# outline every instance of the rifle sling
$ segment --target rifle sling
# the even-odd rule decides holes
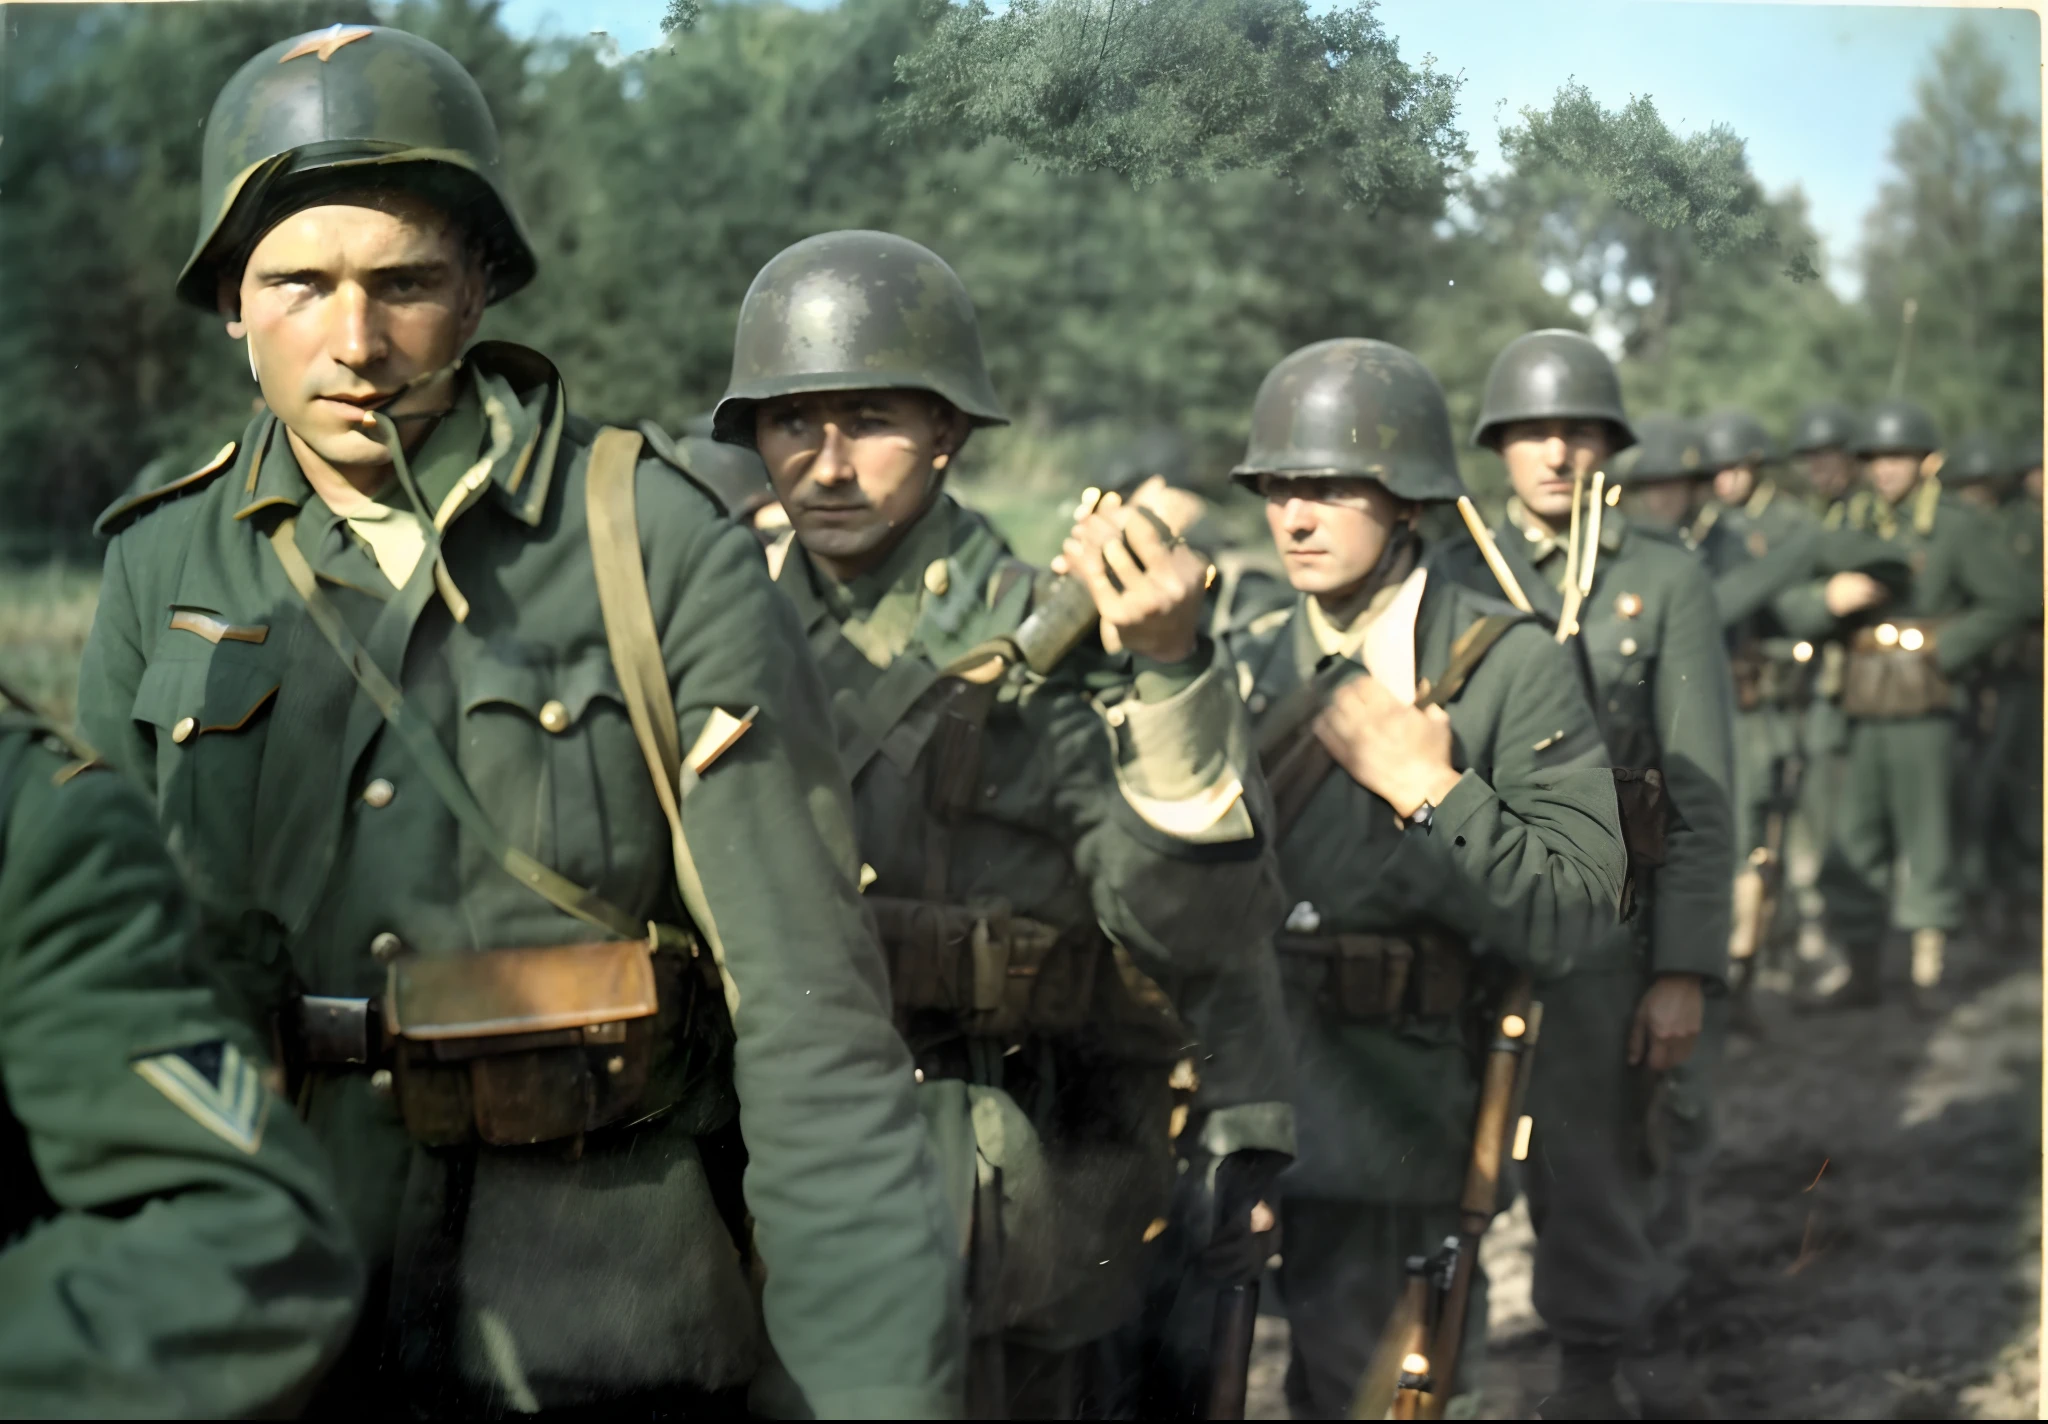
[[[624,939],[648,939],[652,928],[561,875],[512,844],[494,824],[432,728],[405,702],[399,688],[376,666],[338,610],[319,587],[314,572],[295,542],[296,517],[288,515],[277,522],[267,537],[285,573],[316,625],[361,688],[371,699],[455,819],[511,877],[565,913]]]
[[[1336,763],[1314,733],[1314,721],[1335,688],[1364,669],[1347,659],[1339,659],[1279,702],[1261,725],[1259,739],[1261,766],[1274,801],[1274,844],[1282,843]],[[1490,614],[1473,621],[1454,643],[1442,678],[1422,691],[1415,704],[1418,709],[1444,705],[1457,696],[1474,670],[1507,630],[1527,615]]]

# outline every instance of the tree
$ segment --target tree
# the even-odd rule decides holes
[[[2040,431],[2042,415],[2042,200],[2039,116],[2008,95],[2006,75],[1977,28],[1962,17],[1916,86],[1917,110],[1894,131],[1891,160],[1896,171],[1867,221],[1862,257],[1865,293],[1886,367],[1897,344],[1905,299],[1917,304],[1911,372],[1905,393],[1928,404],[1951,435],[1982,425],[2011,434]]]

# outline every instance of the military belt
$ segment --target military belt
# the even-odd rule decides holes
[[[1426,933],[1410,938],[1365,934],[1310,935],[1284,932],[1275,937],[1274,946],[1279,954],[1300,960],[1320,961],[1327,966],[1318,996],[1344,1019],[1358,1021],[1385,1020],[1398,1017],[1443,1018],[1457,1014],[1464,1007],[1472,959],[1462,943],[1448,936]]]
[[[1730,656],[1737,707],[1746,712],[1765,706],[1782,707],[1803,706],[1810,698],[1815,683],[1812,644],[1799,644],[1792,640],[1775,638],[1750,641]],[[1807,658],[1799,658],[1797,648],[1807,647]]]
[[[875,916],[889,964],[893,1001],[900,1021],[920,1011],[939,1011],[957,1016],[970,1036],[1007,1037],[1075,1032],[1090,1018],[1099,960],[1107,941],[1093,924],[1068,930],[1011,913],[1004,902],[994,900],[958,905],[906,898],[869,896],[866,902]]]

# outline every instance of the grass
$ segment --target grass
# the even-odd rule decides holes
[[[0,680],[31,698],[52,714],[69,719],[74,713],[78,666],[96,606],[100,577],[98,569],[57,559],[40,565],[0,564]]]

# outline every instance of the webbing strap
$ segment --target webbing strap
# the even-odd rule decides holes
[[[314,622],[361,688],[366,692],[456,820],[508,874],[560,910],[625,939],[648,939],[655,933],[647,922],[639,921],[595,894],[562,876],[509,842],[494,824],[432,728],[406,704],[398,687],[377,667],[336,608],[320,588],[311,567],[295,542],[296,517],[287,515],[271,531],[268,539],[286,574]]]
[[[634,480],[643,439],[639,431],[607,426],[594,439],[586,470],[586,515],[601,614],[614,667],[624,694],[629,718],[669,828],[678,888],[695,926],[713,952],[729,1012],[737,1014],[740,990],[727,967],[725,947],[710,909],[704,884],[687,841],[679,807],[696,775],[684,767],[674,700],[663,657],[640,545]]]

